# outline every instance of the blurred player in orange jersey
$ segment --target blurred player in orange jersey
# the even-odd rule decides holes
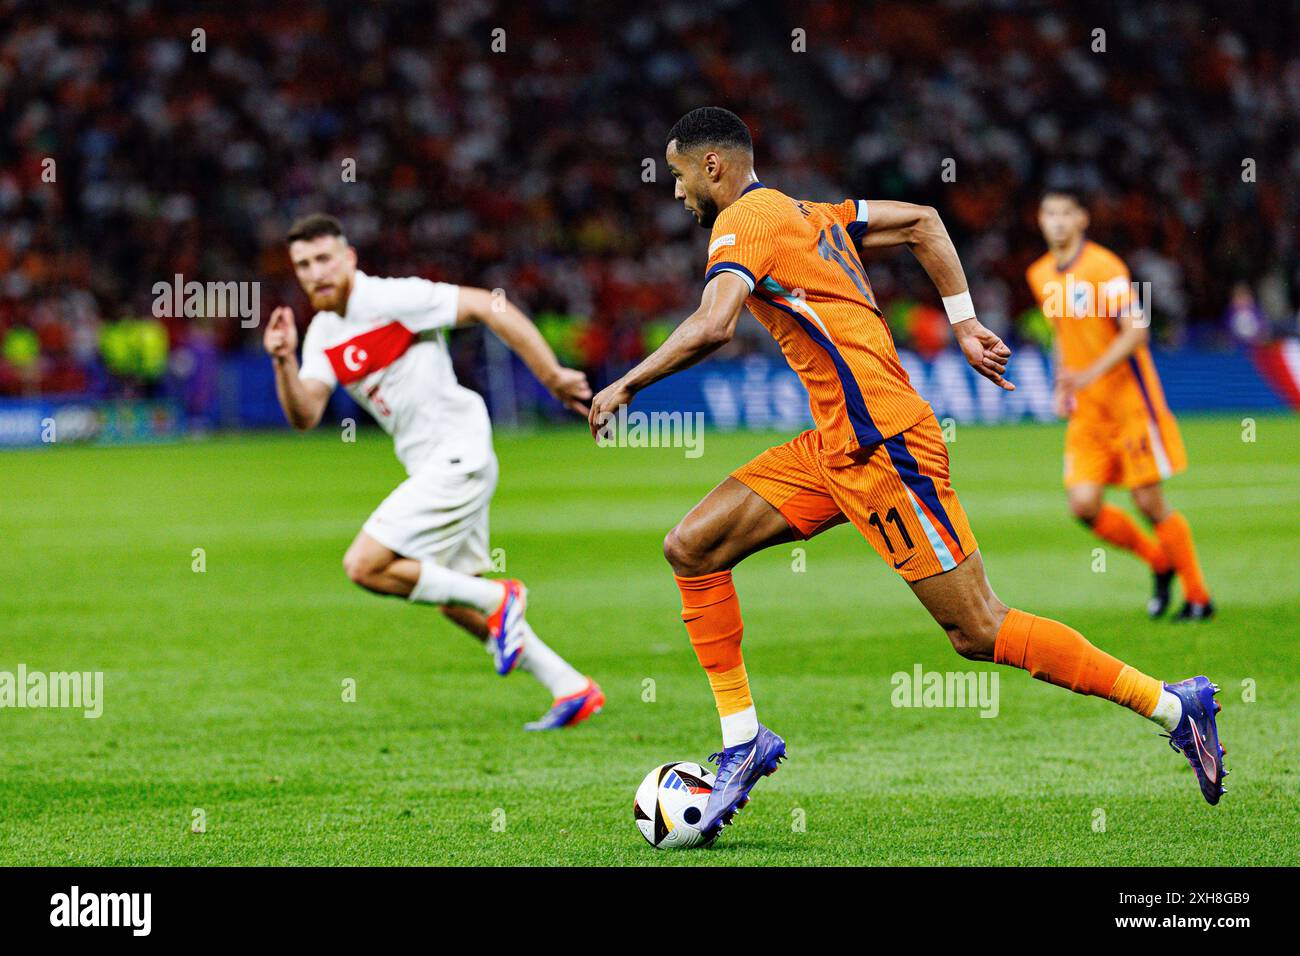
[[[1170,583],[1176,571],[1186,600],[1176,619],[1197,621],[1209,619],[1215,611],[1202,576],[1190,528],[1184,516],[1167,508],[1160,482],[1186,469],[1186,455],[1176,421],[1169,410],[1147,345],[1149,316],[1132,285],[1127,267],[1113,252],[1085,238],[1089,216],[1079,195],[1068,191],[1048,191],[1040,201],[1039,224],[1049,250],[1026,271],[1029,285],[1056,332],[1056,381],[1054,404],[1058,415],[1068,418],[1064,479],[1071,511],[1103,540],[1134,552],[1150,566],[1156,583],[1147,611],[1154,619],[1163,615],[1170,604]],[[1127,487],[1136,506],[1154,528],[1154,537],[1146,534],[1128,514],[1102,499],[1107,486]]]
[[[1203,676],[1169,685],[1144,674],[1094,646],[1066,624],[1007,607],[993,594],[968,520],[949,479],[947,450],[932,409],[910,384],[862,265],[859,248],[909,247],[944,299],[956,341],[972,368],[1001,388],[1015,388],[1003,378],[1011,350],[976,318],[961,263],[936,210],[903,202],[854,200],[832,203],[798,200],[763,184],[754,173],[751,134],[739,116],[712,106],[685,115],[669,132],[666,156],[678,199],[711,234],[702,303],[653,354],[593,398],[589,423],[594,438],[607,436],[610,421],[642,388],[704,359],[730,340],[745,305],[777,341],[808,391],[815,427],[738,468],[691,510],[666,538],[664,549],[682,596],[682,618],[696,654],[708,676],[721,720],[723,743],[715,784],[698,827],[711,840],[745,803],[758,779],[774,771],[786,752],[784,740],[759,722],[740,649],[743,626],[731,569],[751,553],[849,522],[906,582],[964,657],[1027,669],[1036,678],[1126,706],[1164,728],[1192,765],[1206,801],[1218,803],[1224,773],[1215,717],[1217,689]]]

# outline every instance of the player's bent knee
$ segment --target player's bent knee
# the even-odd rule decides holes
[[[951,643],[955,651],[966,660],[988,661],[993,659],[994,640],[983,634],[972,633],[962,628],[955,627],[946,629]]]
[[[962,657],[970,660],[985,661],[993,660],[997,633],[1006,612],[1005,607],[1000,614],[994,608],[990,608],[989,613],[980,615],[971,621],[961,625],[945,625],[944,628],[955,651]]]
[[[1168,516],[1168,511],[1163,499],[1158,493],[1153,495],[1141,495],[1135,492],[1132,497],[1136,506],[1150,524],[1154,525],[1158,524]]]
[[[955,652],[964,658],[971,659],[975,653],[976,645],[969,635],[961,628],[956,626],[945,626],[945,631]]]
[[[375,570],[371,564],[359,555],[349,551],[344,555],[343,564],[344,571],[350,581],[362,587],[370,588]]]
[[[708,574],[718,569],[710,566],[708,549],[704,548],[678,525],[664,538],[664,556],[677,575],[687,577]]]
[[[1088,525],[1092,525],[1096,520],[1100,512],[1101,501],[1089,498],[1081,498],[1077,499],[1071,498],[1069,504],[1071,512],[1075,518]]]

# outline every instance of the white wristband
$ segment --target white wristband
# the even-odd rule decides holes
[[[950,324],[954,324],[972,318],[976,315],[970,294],[968,290],[959,294],[943,297],[942,301],[946,310]]]

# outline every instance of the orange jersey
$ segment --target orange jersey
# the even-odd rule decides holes
[[[1082,371],[1097,361],[1121,331],[1116,318],[1132,306],[1130,273],[1122,260],[1111,251],[1091,241],[1085,241],[1072,262],[1059,269],[1050,251],[1034,262],[1026,272],[1028,284],[1056,333],[1061,364],[1070,371]],[[1074,416],[1120,421],[1135,415],[1158,419],[1170,413],[1148,347],[1141,344],[1130,357],[1077,393]]]
[[[712,233],[705,282],[726,271],[740,276],[749,286],[748,308],[778,342],[787,360],[809,393],[812,412],[823,450],[833,454],[876,444],[902,432],[932,412],[910,383],[855,248],[855,241],[868,227],[866,202],[850,200],[835,204],[800,201],[756,182],[717,217]]]

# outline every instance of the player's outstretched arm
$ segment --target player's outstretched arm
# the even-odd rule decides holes
[[[566,407],[580,415],[589,415],[586,403],[592,393],[584,372],[562,366],[551,348],[528,317],[504,296],[495,294],[484,289],[461,286],[459,293],[457,316],[457,325],[479,322],[491,329],[521,358],[540,382]]]
[[[970,301],[967,282],[956,250],[937,211],[932,207],[894,201],[872,201],[867,202],[868,226],[858,240],[862,249],[907,246],[925,270],[944,299],[957,341],[969,364],[980,374],[1007,390],[1014,390],[1015,386],[1003,377],[1011,351],[998,336],[979,322]]]
[[[298,337],[292,308],[282,306],[273,310],[264,333],[263,347],[272,358],[278,399],[289,423],[297,430],[309,430],[320,422],[332,389],[322,381],[300,378],[297,355]]]
[[[699,362],[731,340],[744,302],[749,294],[749,286],[738,276],[729,272],[721,272],[705,286],[700,307],[680,324],[660,347],[620,379],[605,388],[592,399],[589,424],[594,439],[621,405],[629,404],[636,393],[657,381]]]

